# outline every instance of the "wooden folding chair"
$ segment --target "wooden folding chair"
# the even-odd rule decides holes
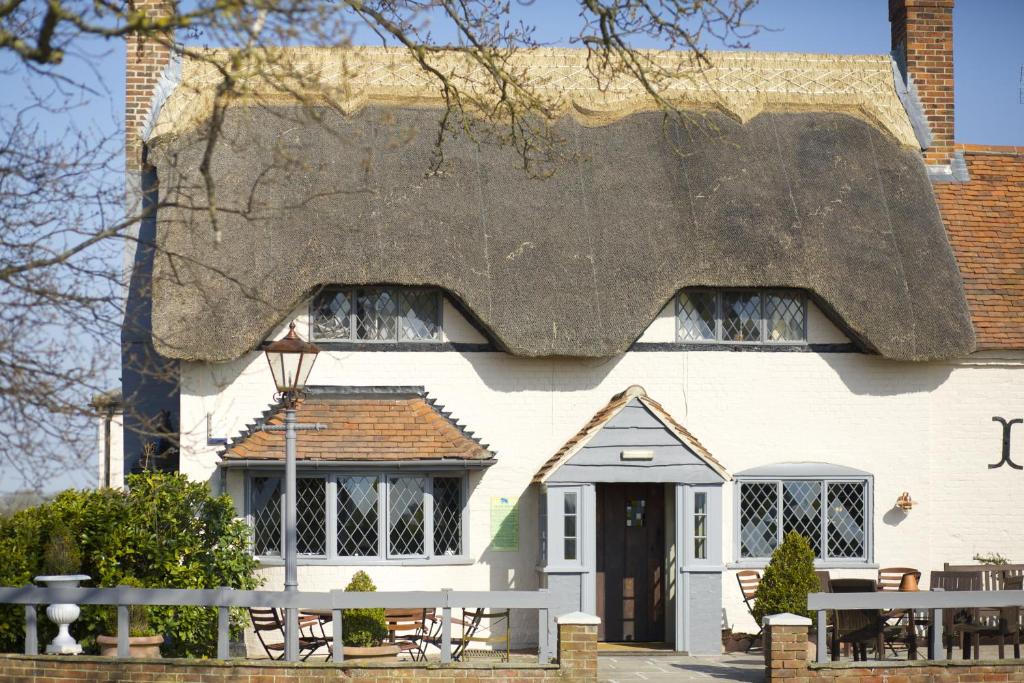
[[[754,614],[754,608],[761,579],[761,574],[753,570],[740,570],[736,575],[745,606],[752,617]],[[751,648],[756,640],[762,636],[763,626],[758,622],[758,630],[751,641]]]
[[[255,608],[249,607],[249,612],[253,627],[259,641],[270,659],[278,660],[284,658],[286,632],[284,622],[279,611],[274,608]],[[331,645],[323,630],[322,621],[316,615],[305,615],[300,613],[298,622],[299,626],[299,655],[301,660],[305,661],[321,647],[327,647],[327,658],[331,656]],[[268,642],[264,639],[264,633],[275,632],[281,634],[281,642]],[[320,635],[316,635],[313,630],[314,626],[319,626]],[[303,633],[304,627],[308,632]]]
[[[970,659],[973,640],[974,659],[978,659],[980,647],[980,637],[983,632],[997,630],[980,622],[978,610],[974,608],[957,608],[955,609],[943,609],[943,635],[946,642],[946,657],[951,660],[954,639],[958,637],[963,659]],[[932,571],[930,575],[930,586],[933,590],[937,588],[946,591],[981,591],[983,584],[983,578],[980,572],[975,573],[959,571]]]
[[[428,610],[421,608],[416,609],[389,609],[385,610],[388,633],[388,641],[398,647],[400,652],[408,652],[413,660],[426,660],[425,648],[430,635],[430,627],[428,623]]]
[[[907,574],[914,574],[919,582],[921,578],[921,571],[915,568],[907,567],[890,567],[878,569],[877,591],[898,591],[904,576]]]

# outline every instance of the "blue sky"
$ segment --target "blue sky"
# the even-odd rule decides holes
[[[1021,78],[1024,61],[1024,0],[960,0],[954,14],[956,137],[959,142],[1024,146],[1024,109]],[[881,54],[889,51],[889,27],[887,17],[887,0],[762,0],[749,19],[768,28],[749,39],[754,50],[866,54]],[[117,131],[121,119],[123,95],[123,44],[116,40],[84,46],[85,52],[71,56],[63,67],[65,75],[94,84],[95,94],[69,114],[48,117],[43,124],[57,138],[70,126],[106,132]],[[578,3],[574,0],[538,0],[519,6],[512,0],[518,18],[537,27],[537,38],[553,45],[568,45],[569,38],[578,31]],[[0,90],[0,107],[15,107],[24,100],[28,88],[40,85],[7,75]],[[96,476],[94,467],[85,472],[72,472],[51,482],[51,489],[91,484]],[[0,492],[18,486],[0,466]],[[368,32],[357,36],[357,42],[374,44],[377,38]],[[10,63],[9,58],[0,57],[0,67]],[[116,374],[109,379],[112,386],[118,383]],[[437,31],[437,38],[445,39],[443,32]],[[652,43],[638,47],[658,47]]]

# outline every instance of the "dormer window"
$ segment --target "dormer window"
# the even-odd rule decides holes
[[[312,337],[319,341],[364,342],[398,342],[439,341],[441,326],[441,291],[434,289],[378,286],[335,288],[324,290],[314,298],[310,312]]]
[[[781,344],[806,342],[806,298],[801,293],[772,290],[727,290],[691,289],[680,292],[676,302],[677,341],[689,343]]]

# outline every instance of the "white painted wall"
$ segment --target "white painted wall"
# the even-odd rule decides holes
[[[974,553],[993,551],[1024,561],[1024,535],[1019,532],[1024,505],[1018,496],[1024,472],[986,467],[1000,458],[1001,429],[991,416],[1024,417],[1024,354],[981,354],[953,363],[899,363],[861,354],[634,351],[612,359],[526,359],[499,353],[322,352],[310,380],[314,384],[359,385],[421,385],[498,453],[498,463],[472,482],[468,552],[477,562],[471,566],[435,567],[376,566],[367,568],[380,589],[531,589],[537,587],[536,500],[529,483],[536,469],[617,392],[637,383],[698,437],[731,473],[771,462],[802,460],[825,461],[869,471],[875,476],[875,557],[878,565],[940,568],[943,562],[969,562]],[[183,363],[181,388],[182,470],[195,479],[208,480],[215,474],[217,447],[206,444],[206,414],[212,414],[213,436],[233,436],[269,405],[273,387],[263,354],[252,353],[236,362],[218,365]],[[488,550],[490,498],[500,496],[521,497],[521,552],[501,553]],[[300,587],[311,589],[343,588],[356,567],[299,567]],[[742,631],[755,628],[741,602],[733,573],[724,577],[725,622]],[[812,305],[808,326],[812,342],[846,341],[842,334]],[[453,341],[480,341],[479,335],[450,305],[445,308],[446,336]],[[724,489],[724,553],[727,561],[735,560],[732,525],[733,487]],[[670,304],[641,340],[673,341],[674,327]],[[890,509],[904,489],[920,504],[905,516]],[[1015,430],[1013,447],[1019,462],[1024,463],[1024,429]],[[282,587],[283,569],[264,569],[268,587]],[[834,571],[834,575],[875,575],[875,567]],[[228,482],[241,505],[240,478]],[[295,311],[300,330],[307,330],[304,310]],[[532,622],[513,625],[520,632],[533,629]]]

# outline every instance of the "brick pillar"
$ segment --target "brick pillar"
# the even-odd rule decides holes
[[[808,660],[808,630],[811,623],[810,619],[787,613],[763,617],[764,636],[765,678],[767,683],[777,680],[807,676]]]
[[[597,641],[600,619],[595,616],[576,612],[560,616],[556,620],[558,627],[558,659],[561,670],[561,680],[597,682]]]
[[[137,177],[142,168],[142,141],[140,137],[140,130],[150,109],[155,89],[161,74],[170,62],[172,35],[156,33],[137,33],[126,36],[125,142],[126,162],[126,177]],[[129,13],[141,13],[152,23],[172,16],[174,11],[173,0],[134,0],[130,5]]]
[[[905,74],[914,85],[931,133],[931,145],[924,153],[925,162],[930,165],[949,165],[954,146],[953,8],[955,0],[889,0],[889,18],[891,25],[891,45],[905,69]]]

